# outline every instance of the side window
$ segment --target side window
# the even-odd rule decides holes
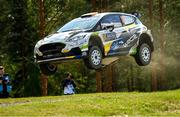
[[[121,17],[121,20],[124,25],[128,25],[134,23],[134,17],[130,16],[123,15],[119,17]]]
[[[142,24],[140,20],[137,18],[136,19],[136,23],[138,24]]]
[[[100,31],[101,29],[101,25],[98,23],[95,29],[95,31]]]
[[[103,17],[103,18],[101,22],[101,25],[108,24],[114,24],[114,27],[121,27],[122,25],[122,23],[121,23],[119,15],[110,15]]]

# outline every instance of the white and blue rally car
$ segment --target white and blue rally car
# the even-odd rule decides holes
[[[36,43],[34,50],[34,57],[36,62],[39,63],[42,73],[49,75],[55,73],[57,69],[57,65],[56,63],[73,59],[83,59],[87,67],[93,69],[97,69],[101,68],[102,64],[102,59],[106,57],[114,56],[127,55],[132,55],[135,59],[138,65],[143,66],[149,64],[151,59],[151,54],[154,50],[153,43],[153,38],[150,30],[148,30],[146,26],[142,24],[138,17],[140,17],[138,13],[131,14],[115,12],[111,12],[101,13],[94,12],[85,14],[78,18],[74,19],[66,24],[62,27],[55,33],[46,37]]]

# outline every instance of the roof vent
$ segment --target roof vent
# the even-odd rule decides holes
[[[131,14],[137,17],[138,18],[142,17],[141,16],[141,14],[137,12],[132,12]]]
[[[99,13],[97,12],[91,12],[93,13],[88,13],[81,15],[81,18],[94,16]]]

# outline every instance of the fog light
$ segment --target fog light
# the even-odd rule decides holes
[[[62,53],[66,53],[70,51],[67,49],[62,49],[61,53],[62,51]]]
[[[87,52],[82,52],[82,56],[87,56]]]

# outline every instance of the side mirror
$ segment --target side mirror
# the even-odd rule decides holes
[[[110,23],[106,24],[101,24],[103,30],[104,29],[109,30],[109,31],[113,31],[114,29],[114,24],[108,24]]]
[[[131,14],[137,17],[138,18],[142,17],[141,16],[141,14],[137,12],[132,12]]]

